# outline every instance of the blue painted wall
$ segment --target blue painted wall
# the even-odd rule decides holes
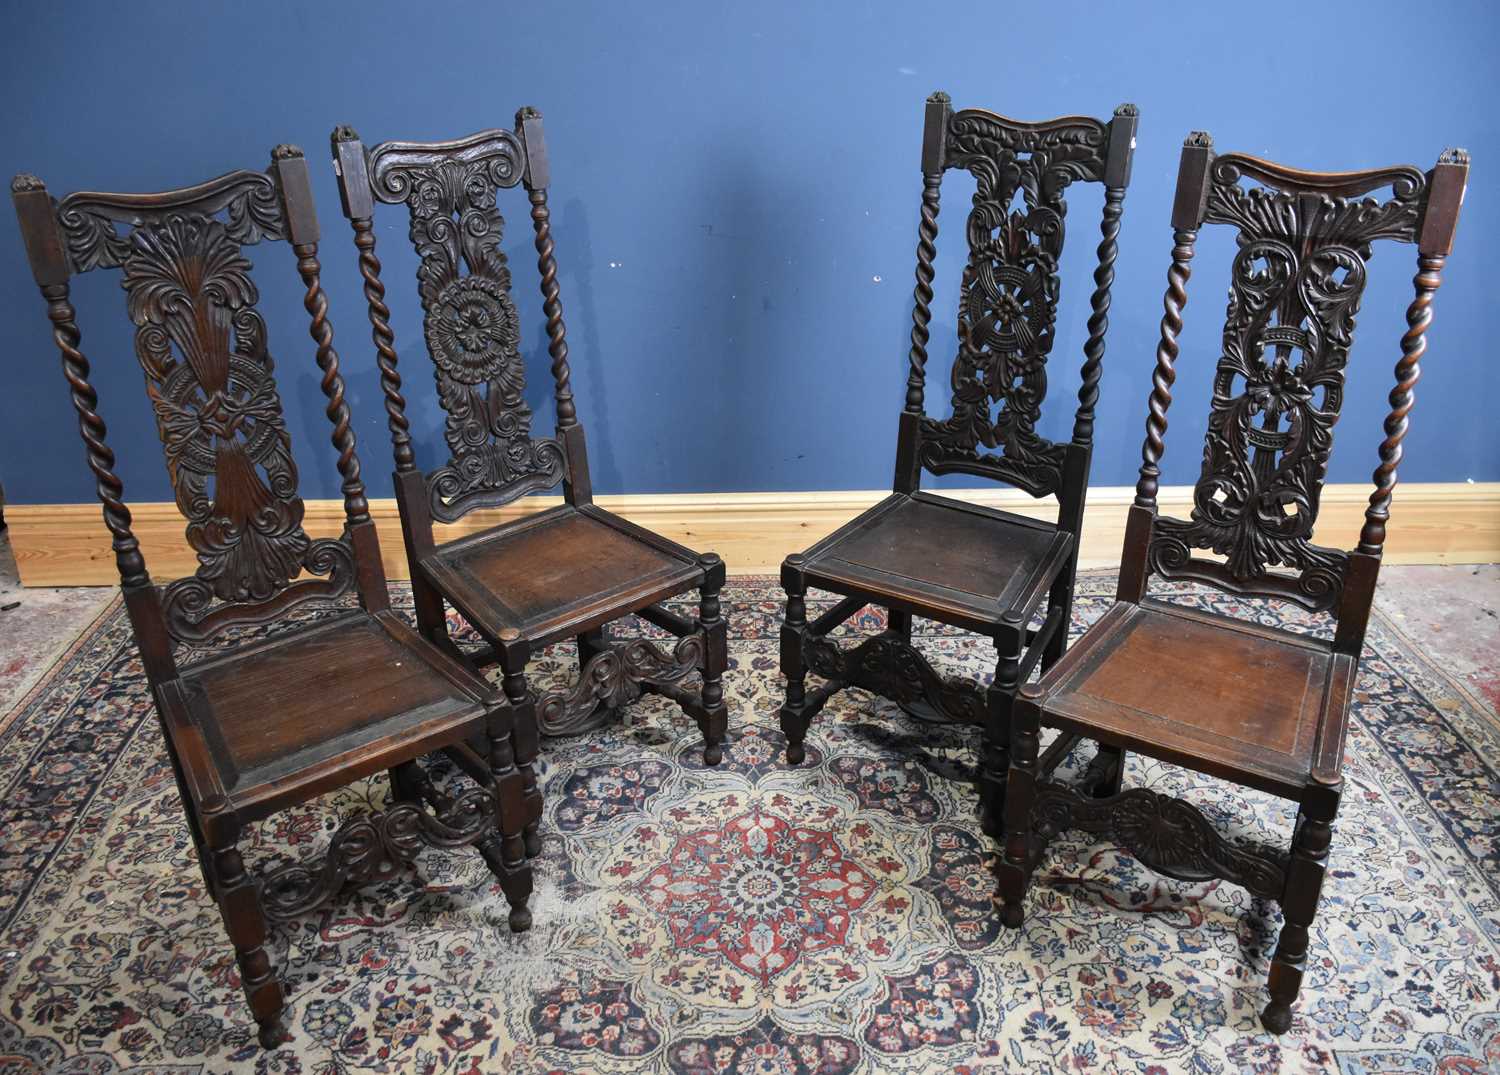
[[[1500,440],[1492,421],[1500,376],[1492,345],[1497,273],[1480,255],[1500,238],[1494,194],[1500,170],[1500,9],[1486,3],[1255,4],[981,4],[859,4],[498,5],[364,2],[359,4],[79,3],[9,8],[0,53],[6,110],[3,169],[36,171],[58,194],[77,189],[158,190],[264,162],[277,141],[307,147],[323,217],[326,278],[372,493],[388,496],[389,449],[357,276],[325,149],[330,128],[352,122],[368,139],[445,137],[510,123],[515,107],[532,102],[547,115],[563,300],[598,492],[878,488],[888,484],[905,370],[916,225],[922,100],[933,89],[1020,117],[1108,113],[1123,99],[1141,106],[1140,140],[1126,213],[1097,437],[1095,483],[1133,483],[1169,246],[1168,210],[1178,150],[1187,130],[1206,127],[1219,145],[1311,168],[1360,168],[1410,160],[1426,167],[1450,143],[1472,150],[1475,176],[1442,293],[1402,477],[1413,481],[1500,480]],[[12,502],[83,501],[93,494],[45,320],[9,212],[0,213],[0,474]],[[76,286],[85,338],[131,500],[170,499],[115,274],[97,273]],[[1372,468],[1414,262],[1408,247],[1377,253],[1330,480],[1365,481]],[[307,496],[337,495],[291,253],[278,244],[253,255]],[[1227,279],[1226,236],[1202,244],[1164,475],[1169,483],[1194,479]],[[403,212],[385,215],[380,233],[420,445],[433,466],[443,443],[420,328]],[[516,272],[539,429],[551,428],[545,353],[524,197],[514,197],[506,245]],[[1075,198],[1056,366],[1071,367],[1082,343],[1099,196]],[[945,185],[944,252],[934,343],[951,342],[965,192],[961,180]],[[1070,392],[1071,374],[1057,373],[1053,391]],[[1069,427],[1064,406],[1049,428]]]

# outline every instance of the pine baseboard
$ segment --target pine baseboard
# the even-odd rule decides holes
[[[723,557],[731,574],[775,573],[785,555],[806,548],[888,494],[874,491],[625,495],[597,497],[599,505],[698,551],[715,551]],[[1401,484],[1396,491],[1385,557],[1387,563],[1484,563],[1500,561],[1500,482]],[[119,581],[98,504],[10,504],[4,509],[22,583],[27,586],[108,585]],[[150,572],[160,581],[190,574],[197,566],[174,503],[132,504],[135,526]],[[1090,490],[1080,561],[1086,568],[1118,565],[1131,487],[1101,487]],[[1353,547],[1370,489],[1368,485],[1327,485],[1322,498],[1318,541],[1326,546]],[[561,503],[558,497],[532,497],[500,509],[477,512],[458,524],[439,528],[439,541],[475,531]],[[395,501],[371,501],[387,571],[392,578],[408,577]],[[1055,518],[1055,503],[1009,490],[944,491],[948,495],[1037,517]],[[313,537],[335,536],[343,526],[340,500],[306,501],[305,527]],[[1191,504],[1189,486],[1165,487],[1158,498],[1164,514],[1186,516]]]

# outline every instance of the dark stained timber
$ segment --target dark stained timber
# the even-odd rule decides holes
[[[534,769],[539,734],[576,734],[602,724],[645,690],[660,690],[696,717],[709,760],[717,761],[728,722],[721,682],[727,659],[718,595],[725,569],[715,555],[694,553],[593,506],[584,429],[577,419],[548,202],[550,170],[539,111],[522,108],[512,130],[488,130],[447,142],[384,142],[367,150],[351,127],[336,128],[330,140],[344,208],[353,230],[393,447],[396,487],[420,630],[429,639],[458,655],[447,633],[445,604],[453,604],[490,644],[486,654],[501,665],[526,792],[528,854],[538,853],[541,804]],[[374,215],[379,204],[405,204],[419,264],[417,278],[424,337],[444,415],[449,461],[424,475],[418,470],[375,236]],[[555,436],[536,437],[526,399],[521,327],[512,294],[512,271],[501,248],[505,224],[499,205],[503,191],[524,189],[535,247],[556,413]],[[432,526],[563,484],[565,507],[439,546]],[[526,684],[525,667],[533,651],[566,636],[578,639],[581,677],[572,689],[537,699]],[[682,639],[669,670],[646,658],[649,643],[610,644],[605,625],[633,612],[665,625]],[[695,589],[701,594],[697,621],[669,614],[659,602]],[[686,687],[688,672],[701,676],[701,690]]]
[[[292,146],[278,146],[267,172],[238,171],[193,187],[156,194],[77,193],[56,204],[36,177],[18,176],[11,187],[32,270],[45,299],[120,571],[126,606],[154,698],[188,826],[209,893],[219,906],[262,1045],[277,1046],[285,995],[265,944],[269,922],[301,915],[336,898],[344,884],[389,876],[425,846],[474,846],[494,871],[510,903],[512,929],[527,928],[531,877],[524,846],[525,780],[515,761],[511,710],[484,680],[408,628],[391,607],[362,479],[317,256],[319,232],[303,155]],[[199,567],[193,575],[158,588],[151,581],[134,534],[69,296],[72,274],[118,268],[169,475]],[[246,245],[284,240],[294,253],[344,501],[346,527],[338,539],[312,540],[302,528],[304,508]],[[401,802],[379,815],[352,819],[334,838],[323,863],[289,863],[256,878],[247,871],[237,846],[247,824],[388,767],[396,790],[431,786],[416,760],[439,749],[468,751],[478,783],[430,814],[418,802]],[[322,617],[179,661],[178,642],[203,642],[235,626],[279,624],[293,608],[313,601],[330,607]]]
[[[788,598],[780,662],[788,682],[780,717],[790,763],[802,761],[809,724],[834,693],[854,685],[896,700],[919,719],[981,727],[981,788],[986,831],[997,836],[1007,760],[1009,711],[1016,688],[1038,664],[1048,667],[1063,654],[1105,347],[1115,261],[1138,116],[1134,105],[1121,105],[1107,122],[1080,116],[1027,123],[982,110],[954,111],[946,93],[927,100],[921,159],[922,184],[908,369],[892,496],[808,551],[788,557],[781,571]],[[1071,440],[1053,443],[1039,434],[1062,293],[1059,261],[1066,241],[1067,195],[1078,184],[1099,184],[1104,200]],[[976,181],[963,235],[966,247],[948,417],[928,417],[925,406],[942,181],[950,169],[965,169]],[[985,634],[996,642],[996,672],[990,685],[950,682],[937,674],[910,642],[911,617],[921,616]],[[1009,484],[1036,496],[1058,495],[1057,523],[1044,523],[935,496],[920,489],[921,473],[966,473]],[[823,636],[869,603],[888,608],[890,631],[842,650]],[[805,594],[812,587],[844,596],[836,611],[808,624]],[[1045,600],[1046,620],[1041,631],[1027,628]],[[826,681],[810,692],[804,683],[809,670]]]
[[[1342,787],[1343,744],[1394,486],[1432,303],[1454,235],[1469,164],[1464,151],[1448,151],[1429,173],[1407,166],[1348,173],[1305,172],[1243,155],[1214,156],[1211,138],[1197,131],[1184,143],[1172,216],[1173,246],[1136,495],[1128,518],[1117,602],[1038,683],[1023,688],[1010,715],[1011,752],[1004,813],[1004,855],[997,863],[998,899],[1005,924],[1020,927],[1031,875],[1052,836],[1070,827],[1107,836],[1164,875],[1193,882],[1220,877],[1281,905],[1286,920],[1272,960],[1263,1026],[1277,1035],[1291,1028]],[[1315,545],[1312,536],[1344,391],[1354,329],[1376,241],[1416,244],[1418,267],[1366,520],[1357,549],[1345,551]],[[1203,224],[1231,225],[1238,243],[1199,479],[1189,520],[1159,517],[1156,500],[1191,265]],[[1295,801],[1299,812],[1288,852],[1228,840],[1193,806],[1145,788],[1120,789],[1128,750]],[[1293,602],[1334,619],[1333,640],[1278,630],[1148,597],[1151,575],[1204,582],[1233,595]],[[1037,758],[1043,725],[1100,743],[1099,751],[1076,788],[1046,779]]]

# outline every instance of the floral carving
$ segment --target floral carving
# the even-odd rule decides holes
[[[944,678],[904,639],[895,633],[887,632],[867,639],[847,651],[826,638],[808,636],[803,643],[808,669],[823,678],[866,689],[899,702],[926,701],[939,719],[949,723],[982,726],[987,718],[987,704],[982,690],[972,683]]]
[[[446,414],[445,437],[451,454],[448,464],[428,474],[431,512],[440,521],[454,521],[473,507],[503,503],[527,491],[553,487],[563,477],[564,461],[556,441],[531,437],[532,414],[523,397],[525,382],[518,315],[510,293],[511,275],[501,244],[505,224],[496,204],[496,190],[518,184],[524,151],[510,132],[492,131],[466,141],[448,152],[387,142],[370,153],[375,192],[383,201],[404,201],[410,212],[410,237],[420,258],[418,277],[426,343],[434,365],[439,402]]]
[[[1395,196],[1384,202],[1337,193],[1274,190],[1277,177],[1246,157],[1226,156],[1215,161],[1205,220],[1235,225],[1240,232],[1201,471],[1190,520],[1158,519],[1149,552],[1153,572],[1227,585],[1240,592],[1283,597],[1316,611],[1337,605],[1347,554],[1311,542],[1336,421],[1341,409],[1346,366],[1373,240],[1413,238],[1425,180],[1415,169],[1393,169],[1380,176]],[[1223,564],[1193,558],[1193,549],[1208,549],[1225,557]],[[1273,186],[1240,186],[1246,174]],[[1269,570],[1277,565],[1295,570],[1295,576]]]
[[[1038,495],[1057,490],[1064,448],[1040,436],[1035,429],[1047,391],[1046,362],[1053,345],[1060,286],[1057,263],[1064,244],[1065,190],[1073,180],[1098,180],[1103,175],[1106,128],[1094,120],[1073,119],[1032,127],[1012,126],[986,113],[960,112],[951,118],[948,135],[949,162],[974,174],[977,187],[967,225],[969,255],[962,281],[958,324],[959,348],[952,370],[953,413],[947,420],[923,419],[921,462],[935,473],[959,470],[1007,480]]]
[[[162,601],[168,630],[179,640],[203,640],[230,623],[264,615],[314,596],[337,596],[352,587],[354,574],[349,546],[337,541],[312,541],[302,528],[303,506],[262,319],[255,307],[259,297],[240,245],[283,234],[274,185],[265,174],[237,173],[193,189],[194,198],[164,212],[138,215],[128,198],[83,195],[67,199],[59,210],[71,261],[79,268],[119,265],[135,334],[135,350],[144,372],[178,506],[187,521],[186,535],[200,562],[196,573],[167,587]],[[305,571],[328,578],[292,581]],[[130,225],[122,235],[116,222]]]

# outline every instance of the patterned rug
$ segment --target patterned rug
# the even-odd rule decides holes
[[[476,854],[426,852],[413,873],[342,896],[331,909],[275,933],[273,952],[289,983],[291,1044],[271,1054],[258,1049],[217,912],[205,898],[123,612],[115,604],[17,708],[0,736],[4,818],[0,828],[0,1071],[86,1073],[667,1072],[679,1075],[1046,1071],[1304,1071],[1461,1073],[1500,1069],[1500,735],[1492,718],[1378,616],[1372,626],[1348,748],[1347,785],[1305,985],[1292,1032],[1274,1040],[1256,1023],[1280,913],[1231,885],[1172,883],[1080,835],[1057,840],[1040,870],[1022,932],[999,928],[975,814],[973,734],[918,727],[887,703],[857,690],[842,694],[813,726],[806,766],[785,769],[776,726],[778,587],[755,578],[730,581],[732,743],[720,768],[705,770],[692,724],[657,698],[636,705],[631,725],[545,748],[545,853],[537,865],[534,930],[518,938],[505,929],[505,902]],[[1246,818],[1258,838],[1286,840],[1292,814],[1285,803],[1133,757],[1126,780],[1190,795],[1217,819]],[[253,863],[314,853],[343,818],[385,800],[383,777],[263,823],[247,853]],[[920,643],[945,672],[984,676],[993,661],[988,642],[919,621]],[[1093,575],[1081,582],[1077,628],[1107,608],[1113,581]],[[537,664],[542,683],[572,675],[572,648],[556,647]],[[1246,614],[1240,601],[1188,591],[1184,601]],[[1301,627],[1297,614],[1260,612],[1263,620]],[[884,626],[869,609],[853,631]]]

